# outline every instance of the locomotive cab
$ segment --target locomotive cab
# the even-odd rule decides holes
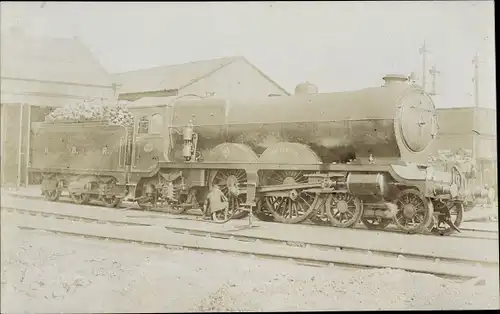
[[[200,99],[201,97],[189,94],[188,95],[165,97],[144,97],[126,106],[135,117],[134,136],[131,171],[134,172],[146,172],[150,171],[156,167],[158,162],[172,161],[171,149],[172,147],[172,126],[175,122],[174,116],[175,112],[174,108],[177,103],[187,99]],[[187,127],[190,121],[184,121],[186,122],[182,127]],[[178,134],[183,134],[182,130],[178,130]]]
[[[133,172],[147,172],[156,167],[158,161],[167,161],[167,151],[165,151],[165,143],[168,139],[166,122],[169,114],[169,105],[160,103],[155,105],[132,104],[127,107],[134,116],[135,119],[133,136],[131,170]]]

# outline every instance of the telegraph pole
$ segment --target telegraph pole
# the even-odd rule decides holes
[[[429,72],[432,77],[432,90],[430,94],[434,96],[435,94],[436,96],[436,76],[440,74],[441,72],[437,70],[435,65],[433,65]]]
[[[419,51],[422,56],[423,60],[422,61],[422,87],[425,92],[426,86],[427,65],[426,67],[427,60],[427,53],[431,52],[428,50],[427,49],[426,42],[424,39],[424,42],[422,46],[420,47]]]
[[[474,90],[475,90],[474,97],[475,106],[478,107],[479,107],[479,58],[477,52],[474,58],[473,57],[472,63],[474,66],[474,73],[473,82],[475,83]]]

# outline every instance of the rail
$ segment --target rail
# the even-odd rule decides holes
[[[429,255],[422,255],[374,250],[313,244],[305,242],[299,242],[277,241],[273,239],[219,232],[170,227],[164,227],[163,233],[153,225],[133,222],[116,221],[104,219],[85,219],[69,215],[52,215],[28,210],[12,208],[4,208],[3,219],[9,219],[22,229],[42,230],[61,234],[127,242],[137,242],[149,245],[175,247],[187,249],[207,251],[215,251],[244,254],[276,259],[285,259],[322,265],[332,265],[353,268],[392,268],[460,279],[484,276],[498,269],[498,262],[466,260],[462,259],[437,257]],[[114,224],[147,228],[139,230],[115,227],[110,226]],[[165,230],[182,236],[174,237],[170,236],[165,237]],[[19,214],[27,214],[40,217],[31,217],[27,216],[20,219]],[[70,223],[65,223],[64,220],[74,220]],[[216,240],[230,240],[214,242]]]
[[[455,233],[450,236],[454,238],[474,239],[493,240],[498,241],[498,231],[486,230],[475,228],[465,228],[461,228],[462,233]],[[169,215],[169,217],[165,216],[164,218],[197,221],[199,221],[199,216],[194,214],[173,214],[171,215],[167,212],[160,210],[151,210],[150,212],[160,215]],[[137,208],[131,207],[126,204],[121,204],[119,210],[120,212],[127,211],[144,213],[144,210]],[[35,196],[19,195],[13,194],[14,197],[42,201],[45,199],[41,196]],[[384,233],[404,234],[404,232],[398,229],[392,228],[390,226],[384,229]],[[305,223],[301,225],[306,225],[311,228],[335,228],[328,225],[309,224]],[[377,233],[377,230],[369,230],[364,226],[360,224],[351,228],[353,229]],[[432,237],[436,237],[436,235],[429,233],[423,233],[418,236]],[[60,199],[58,203],[75,204],[68,200]],[[251,220],[248,225],[252,225]],[[95,205],[87,205],[91,207]],[[82,211],[81,215],[85,215]],[[99,207],[95,207],[97,210]]]

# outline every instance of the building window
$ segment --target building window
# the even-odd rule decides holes
[[[162,132],[163,126],[163,119],[161,114],[156,113],[156,114],[153,115],[151,121],[151,126],[150,133],[153,134],[159,134]]]
[[[149,131],[149,120],[147,116],[143,116],[139,121],[138,126],[138,134],[147,134]]]

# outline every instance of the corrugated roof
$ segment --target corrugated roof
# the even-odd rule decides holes
[[[244,61],[257,70],[263,76],[282,90],[289,96],[289,93],[268,77],[254,65],[249,62],[246,58],[239,56],[192,62],[183,64],[163,66],[113,74],[115,81],[119,86],[119,94],[157,91],[166,90],[179,90],[192,84],[197,81],[207,77],[228,65],[238,60]]]
[[[28,35],[24,33],[16,33],[6,32],[1,34],[1,76],[45,81],[64,82],[83,84],[102,85],[111,86],[112,82],[112,78],[100,63],[95,58],[86,46],[79,40],[75,38],[59,38],[37,37]]]

